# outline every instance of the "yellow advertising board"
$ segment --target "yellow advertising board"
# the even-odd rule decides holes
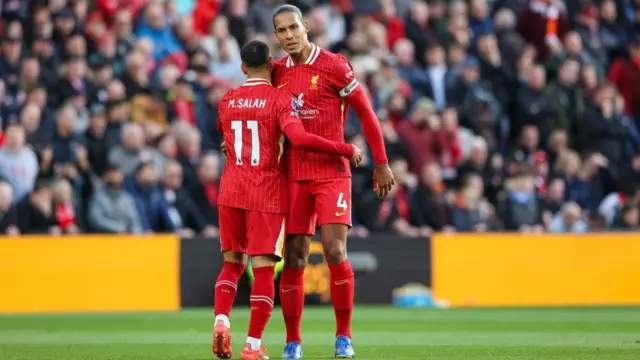
[[[83,235],[70,237],[51,237],[41,236],[0,239],[0,313],[100,312],[105,311],[166,311],[179,309],[180,303],[179,279],[180,243],[178,238],[170,235],[150,236]]]
[[[600,234],[525,235],[521,234],[473,234],[437,235],[432,240],[432,287],[435,298],[448,301],[453,306],[551,306],[574,305],[640,305],[640,233],[604,233]]]

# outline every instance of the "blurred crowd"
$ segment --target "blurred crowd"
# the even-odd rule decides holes
[[[640,0],[302,0],[286,2],[299,6],[309,24],[311,42],[349,57],[377,112],[398,186],[381,202],[371,190],[372,165],[369,157],[353,176],[353,235],[365,236],[374,232],[392,232],[408,236],[427,236],[436,231],[482,232],[486,231],[573,232],[638,229],[639,225],[640,171]],[[219,151],[221,139],[216,130],[217,104],[225,92],[246,80],[240,69],[239,48],[253,38],[270,43],[275,57],[285,56],[272,35],[272,13],[284,0],[4,0],[1,7],[0,82],[0,232],[8,234],[145,233],[174,232],[184,236],[217,236],[217,191],[223,158]],[[352,113],[346,123],[347,140],[366,149],[359,121]]]

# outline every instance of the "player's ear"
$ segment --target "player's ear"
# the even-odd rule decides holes
[[[309,31],[309,25],[307,21],[306,21],[302,23],[304,24],[303,25],[305,29],[305,33],[308,33]]]
[[[275,68],[275,61],[273,57],[271,56],[269,57],[268,66],[270,70],[271,70]]]
[[[247,71],[248,73],[246,65],[243,63],[241,63],[241,69],[243,73],[246,77],[247,74],[248,76]]]

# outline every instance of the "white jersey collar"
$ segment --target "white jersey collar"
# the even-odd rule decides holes
[[[321,49],[317,46],[315,44],[311,43],[311,51],[309,55],[305,61],[304,64],[311,65],[313,65],[319,54]],[[286,67],[291,67],[295,65],[291,57],[292,56],[288,56],[286,63]]]
[[[271,83],[268,81],[264,79],[256,78],[249,78],[251,79],[247,79],[245,83],[241,86],[247,86],[266,85],[270,85],[271,87]]]

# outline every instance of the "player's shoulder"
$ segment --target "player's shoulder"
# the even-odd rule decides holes
[[[273,90],[272,94],[278,104],[282,104],[287,105],[290,103],[293,98],[293,96],[290,91],[283,89],[279,89],[274,87]]]
[[[228,90],[227,90],[222,97],[220,101],[220,104],[227,102],[228,100],[233,98],[236,94],[238,92],[239,88],[233,88]]]
[[[277,70],[282,68],[286,68],[287,60],[288,60],[288,56],[285,56],[285,57],[275,60],[275,69]]]
[[[343,63],[348,62],[348,59],[342,54],[338,53],[334,53],[328,50],[319,47],[319,53],[315,63],[332,66],[339,66]]]

